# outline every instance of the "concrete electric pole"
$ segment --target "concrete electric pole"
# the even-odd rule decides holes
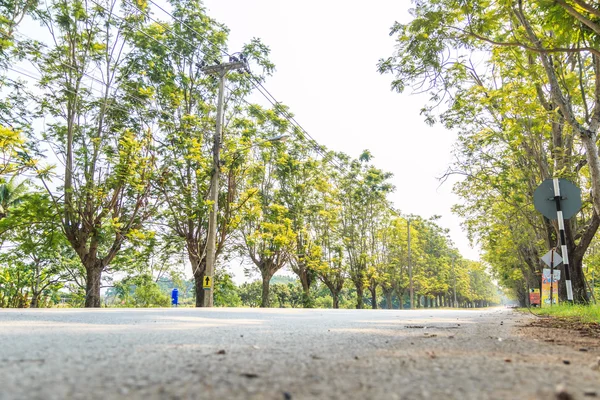
[[[411,245],[410,222],[410,218],[407,218],[407,224],[408,246],[408,260],[409,282],[410,304],[410,309],[414,309],[414,300],[413,277],[412,271],[411,254]]]
[[[214,283],[213,279],[215,266],[216,252],[216,237],[218,206],[220,163],[220,151],[222,135],[222,129],[224,102],[225,79],[228,71],[246,68],[246,63],[234,60],[231,62],[220,64],[203,68],[203,72],[216,75],[218,76],[219,80],[218,103],[217,108],[216,127],[213,146],[213,167],[211,180],[210,199],[212,205],[209,216],[207,237],[206,254],[206,267],[203,284],[205,292],[203,306],[206,307],[212,307],[214,303]]]
[[[458,307],[456,292],[456,282],[455,263],[455,258],[453,255],[452,260],[452,264],[453,282],[454,302],[453,307],[456,308]]]

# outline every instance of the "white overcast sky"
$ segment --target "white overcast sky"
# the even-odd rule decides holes
[[[440,184],[438,179],[451,163],[451,149],[456,139],[456,134],[439,126],[430,127],[424,123],[419,109],[427,102],[427,95],[396,94],[390,90],[391,75],[380,75],[376,70],[377,61],[392,54],[394,47],[394,38],[389,36],[389,29],[395,21],[406,22],[410,20],[409,9],[412,3],[408,0],[374,0],[370,2],[338,0],[203,0],[209,15],[230,28],[229,50],[233,52],[254,37],[259,38],[271,48],[271,60],[277,65],[275,74],[264,85],[277,99],[290,107],[298,122],[319,142],[330,148],[357,157],[363,149],[368,149],[373,153],[375,166],[394,174],[393,182],[397,189],[392,198],[394,205],[404,213],[417,214],[427,218],[435,214],[443,216],[439,224],[450,229],[452,238],[465,258],[479,259],[478,250],[470,247],[466,235],[461,228],[459,218],[451,213],[451,206],[459,201],[451,192],[451,183]]]

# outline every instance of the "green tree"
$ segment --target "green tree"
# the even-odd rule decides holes
[[[239,288],[239,294],[242,304],[243,305],[249,307],[259,307],[262,302],[262,283],[259,281],[254,281],[250,283],[247,282],[242,284]]]
[[[320,263],[321,250],[313,239],[311,221],[311,215],[322,208],[319,203],[321,190],[326,190],[326,179],[323,175],[323,162],[319,162],[311,153],[315,150],[309,149],[303,142],[295,141],[288,146],[287,152],[278,158],[276,171],[279,184],[279,197],[283,205],[288,208],[293,230],[296,235],[294,252],[290,259],[292,269],[299,277],[303,292],[303,307],[310,308],[314,305],[311,296],[311,287],[316,280],[315,266]]]
[[[497,176],[512,201],[520,188],[526,194],[532,180],[536,183],[551,176],[568,177],[591,186],[593,210],[587,210],[579,222],[566,222],[575,300],[579,302],[587,301],[581,261],[598,226],[600,182],[600,165],[596,143],[600,119],[600,109],[594,106],[599,101],[598,76],[597,23],[590,17],[595,9],[586,1],[577,1],[577,7],[571,1],[494,2],[483,5],[449,0],[433,0],[416,3],[413,21],[407,24],[395,24],[391,32],[398,37],[398,51],[393,57],[380,61],[380,71],[396,74],[393,88],[402,91],[410,84],[421,85],[431,93],[432,103],[424,110],[430,123],[436,119],[433,110],[447,98],[449,107],[440,117],[447,126],[459,127],[478,139],[462,150],[469,165],[483,161],[481,170],[492,180]],[[498,169],[497,146],[509,150],[512,165],[526,168],[530,174],[517,173],[510,183],[510,164],[500,173],[491,172]],[[548,246],[554,246],[554,228],[546,221],[534,222],[543,227]],[[585,155],[584,161],[579,158],[580,150]],[[468,177],[469,171],[457,169]]]
[[[320,281],[328,288],[331,294],[333,308],[339,308],[340,295],[347,277],[347,269],[340,227],[341,221],[341,205],[339,188],[341,171],[336,171],[330,162],[333,158],[326,158],[321,165],[321,177],[320,188],[317,193],[317,198],[308,215],[309,232],[311,236],[311,241],[314,245],[310,246],[307,259],[311,261],[311,268],[315,273]],[[326,157],[335,157],[331,154]]]
[[[3,265],[0,269],[4,272],[2,282],[4,301],[0,301],[5,306],[27,306],[35,308],[45,305],[45,301],[61,288],[70,277],[68,271],[65,267],[63,261],[64,257],[74,257],[60,229],[59,219],[48,196],[35,192],[28,192],[20,197],[21,202],[13,207],[8,215],[0,221],[0,230],[5,232],[5,238],[9,244],[0,254],[0,259]]]
[[[273,144],[267,143],[264,150],[254,149],[257,157],[255,162],[250,168],[243,197],[248,200],[243,204],[243,211],[239,228],[239,249],[242,255],[247,255],[260,273],[262,278],[262,298],[261,307],[270,307],[269,291],[271,279],[275,273],[286,265],[294,255],[297,234],[294,230],[292,217],[281,196],[281,183],[278,179],[280,175],[278,169],[285,165],[284,161],[286,152],[285,143],[278,142]],[[274,111],[257,113],[258,123],[262,131],[272,137],[286,133],[288,121],[277,116]]]
[[[215,277],[214,288],[214,305],[217,307],[238,307],[242,305],[242,301],[240,297],[238,289],[232,280],[231,276],[227,273],[221,270],[217,270]]]
[[[362,308],[364,288],[368,285],[367,273],[369,266],[376,262],[375,253],[377,237],[377,232],[383,221],[385,212],[388,208],[387,195],[394,188],[387,180],[391,177],[391,173],[386,173],[368,164],[371,158],[370,153],[365,150],[358,160],[352,161],[346,160],[347,169],[348,173],[341,178],[340,189],[340,199],[342,208],[341,217],[342,236],[348,262],[348,275],[356,287],[357,297],[357,303],[356,308]]]
[[[124,18],[119,19],[117,1],[107,1],[99,5],[82,1],[55,0],[49,3],[47,9],[38,16],[52,43],[47,50],[41,45],[33,47],[28,58],[42,76],[38,84],[40,91],[33,100],[38,101],[42,113],[50,120],[45,131],[37,137],[50,145],[64,167],[63,174],[55,175],[60,184],[48,182],[51,177],[46,169],[35,168],[62,216],[62,230],[86,271],[86,307],[100,307],[101,276],[129,236],[142,227],[143,222],[150,217],[152,205],[149,201],[149,190],[154,171],[155,158],[153,148],[152,130],[146,124],[146,105],[128,95],[124,90],[123,54],[131,44],[127,33],[136,29],[139,20],[123,9]],[[103,71],[102,79],[93,76],[90,71]],[[94,88],[101,93],[94,96]]]

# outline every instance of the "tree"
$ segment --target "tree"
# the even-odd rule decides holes
[[[221,270],[217,270],[217,274],[215,276],[214,288],[215,292],[214,295],[214,305],[217,307],[238,307],[242,305],[242,301],[239,295],[238,290],[231,277],[229,274]]]
[[[341,172],[332,166],[331,161],[336,159],[334,154],[328,154],[321,164],[321,176],[320,187],[316,194],[317,198],[310,209],[307,220],[311,246],[307,250],[305,260],[310,261],[311,269],[329,290],[331,294],[333,308],[339,308],[340,295],[347,277],[347,269],[342,239],[340,232],[341,205],[339,188]]]
[[[129,276],[115,284],[116,293],[124,305],[132,307],[167,307],[170,303],[170,297],[162,291],[153,277],[148,274],[142,274],[135,276]]]
[[[262,283],[259,281],[254,281],[250,283],[247,282],[242,284],[239,289],[239,294],[242,304],[242,305],[250,307],[259,307],[262,302]]]
[[[141,92],[149,93],[157,109],[151,113],[158,128],[161,176],[154,185],[164,203],[162,216],[174,234],[184,240],[196,283],[196,307],[204,305],[203,281],[206,265],[205,254],[209,216],[212,206],[209,196],[213,165],[212,146],[215,129],[218,83],[214,76],[208,75],[202,70],[202,65],[209,65],[221,59],[221,53],[227,47],[228,29],[207,15],[199,0],[171,0],[173,22],[150,21],[134,35],[135,47],[131,53],[128,69],[133,86]],[[223,143],[225,152],[230,154],[247,145],[252,136],[248,113],[240,104],[242,98],[250,92],[251,84],[238,72],[229,72],[227,87],[229,91],[225,104],[225,113]],[[239,208],[235,203],[243,203],[237,190],[244,173],[244,168],[235,155],[230,158],[223,154],[224,165],[220,166],[224,183],[219,194],[216,254],[221,254],[235,226]],[[243,47],[243,53],[267,74],[274,68],[267,59],[268,49],[257,40]]]
[[[383,260],[381,285],[386,301],[387,308],[391,309],[393,302],[393,294],[397,295],[399,308],[403,308],[403,300],[404,294],[409,287],[408,270],[408,240],[407,229],[408,225],[406,219],[401,217],[391,217],[387,225],[383,227],[382,236],[382,243],[385,249]],[[418,235],[413,224],[411,227],[413,255],[418,253],[416,246]]]
[[[581,262],[591,239],[598,228],[598,212],[600,204],[600,163],[596,141],[600,121],[599,90],[600,81],[596,31],[597,25],[591,17],[595,9],[587,1],[577,1],[577,7],[570,1],[497,2],[481,5],[449,0],[432,0],[417,3],[411,24],[394,24],[392,34],[398,34],[399,48],[396,55],[380,62],[380,71],[395,73],[394,88],[401,91],[412,82],[431,93],[432,104],[424,110],[430,123],[436,120],[432,110],[447,98],[450,111],[442,113],[441,120],[449,126],[480,129],[480,145],[490,145],[491,132],[510,138],[513,153],[519,146],[522,153],[536,162],[541,174],[534,177],[537,182],[550,176],[579,176],[588,174],[594,212],[587,212],[584,224],[566,223],[575,300],[579,302],[587,301]],[[550,132],[550,139],[540,147],[531,146],[543,131]],[[484,118],[465,120],[464,115],[475,116],[477,109],[484,111]],[[577,159],[578,140],[586,158],[581,164]],[[547,150],[551,152],[554,163],[547,163]],[[486,117],[491,124],[477,127]],[[473,61],[475,57],[484,59],[484,64]],[[515,134],[520,129],[525,135]],[[551,232],[552,226],[544,221]],[[509,96],[512,101],[504,102]]]
[[[292,270],[298,275],[302,286],[303,294],[303,306],[310,309],[313,305],[310,293],[310,289],[316,279],[315,267],[320,263],[321,250],[313,239],[311,221],[311,214],[322,208],[319,204],[320,191],[326,190],[326,179],[323,175],[323,163],[315,159],[312,155],[312,149],[308,148],[301,142],[293,142],[288,147],[288,151],[277,160],[277,166],[276,170],[279,187],[278,193],[282,203],[288,210],[296,240],[294,252],[290,258]]]
[[[16,177],[14,176],[5,182],[0,184],[0,220],[6,217],[8,212],[10,208],[15,206],[22,202],[27,191],[27,181],[18,182]]]
[[[13,206],[8,215],[0,221],[0,230],[5,232],[5,237],[8,242],[7,249],[0,254],[4,272],[3,276],[4,296],[7,300],[6,306],[27,306],[37,308],[44,304],[43,299],[63,286],[69,277],[68,273],[62,261],[63,257],[73,255],[60,229],[59,219],[48,196],[37,192],[28,192],[20,197],[21,201],[19,205]]]
[[[350,162],[346,159],[349,173],[341,178],[340,189],[340,199],[342,207],[341,218],[341,225],[343,241],[348,261],[348,273],[357,290],[357,308],[362,309],[364,288],[367,283],[367,270],[369,265],[375,262],[374,251],[378,227],[382,222],[384,212],[388,207],[386,195],[393,190],[393,186],[386,181],[392,176],[367,164],[371,157],[369,151],[364,151],[359,160]]]
[[[259,152],[260,161],[252,168],[247,182],[248,188],[244,197],[248,199],[244,205],[242,218],[239,231],[242,251],[249,256],[255,266],[260,272],[262,279],[262,296],[261,307],[270,307],[269,293],[270,281],[274,274],[290,261],[293,256],[297,234],[293,228],[290,210],[284,205],[280,195],[278,177],[279,160],[284,157],[285,151],[283,142],[267,146],[270,150]],[[288,122],[273,116],[272,125],[278,134],[284,133]]]
[[[0,98],[0,178],[23,171],[29,162],[25,156],[25,139],[22,134],[21,129],[30,129],[31,115],[31,109],[27,107],[26,100],[29,93],[25,88],[23,83],[8,77],[5,73],[6,68],[17,63],[23,59],[25,53],[23,50],[24,44],[14,38],[14,34],[25,17],[35,13],[38,4],[38,0],[10,0],[0,3],[0,89],[5,95]]]
[[[79,258],[86,271],[86,307],[100,307],[100,290],[102,274],[114,258],[129,235],[141,228],[142,224],[152,214],[149,199],[149,184],[153,177],[155,160],[151,128],[146,125],[146,104],[124,92],[123,52],[130,46],[127,33],[136,29],[140,20],[133,17],[118,18],[116,1],[108,1],[100,5],[86,1],[55,0],[50,3],[47,10],[37,14],[53,44],[47,51],[41,51],[42,46],[36,46],[30,52],[30,61],[42,75],[38,85],[42,92],[35,97],[42,111],[51,121],[41,136],[52,148],[64,166],[60,185],[48,183],[50,176],[47,170],[35,169],[62,216],[62,228],[67,239]],[[89,71],[102,71],[102,79],[92,75]],[[102,94],[94,96],[94,86]]]

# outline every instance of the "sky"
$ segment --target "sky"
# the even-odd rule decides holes
[[[270,59],[276,64],[276,72],[263,84],[277,100],[289,106],[299,124],[317,141],[331,149],[357,157],[365,149],[369,149],[374,156],[373,162],[377,167],[395,174],[391,182],[397,187],[391,198],[396,208],[407,214],[417,214],[426,218],[441,214],[440,225],[450,229],[452,239],[464,257],[471,259],[479,259],[479,249],[470,247],[466,234],[461,228],[460,219],[451,212],[452,205],[459,202],[458,197],[452,194],[452,182],[440,183],[439,178],[451,164],[452,156],[451,151],[457,135],[439,125],[431,127],[426,124],[419,110],[427,103],[428,95],[400,94],[390,91],[391,75],[379,75],[376,67],[378,60],[390,56],[394,49],[394,38],[389,36],[390,28],[395,21],[410,22],[408,10],[412,3],[408,0],[376,0],[368,2],[333,0],[204,0],[209,15],[230,28],[229,50],[234,53],[254,37],[259,38],[271,49]]]

